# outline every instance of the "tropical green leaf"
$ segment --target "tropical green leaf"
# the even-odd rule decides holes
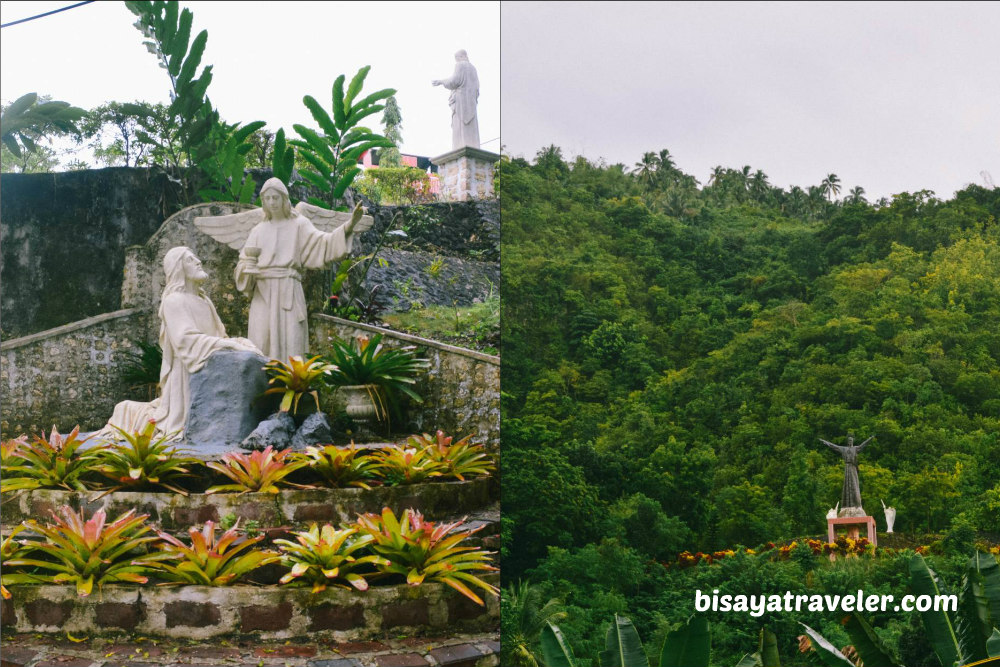
[[[776,635],[770,630],[766,628],[762,628],[760,633],[759,654],[762,667],[780,667],[780,659],[779,655]]]
[[[307,142],[305,147],[313,151],[332,169],[332,165],[336,162],[336,158],[332,150],[328,141],[309,128],[295,123],[293,127]]]
[[[854,665],[832,644],[821,635],[810,627],[800,622],[807,634],[811,638],[815,650],[821,661],[828,667],[854,667]]]
[[[708,667],[710,656],[711,639],[708,620],[703,616],[693,615],[684,625],[669,633],[664,641],[659,660],[659,667]]]
[[[868,665],[890,667],[899,667],[899,663],[893,658],[892,654],[867,620],[857,614],[852,614],[848,618],[845,628],[859,656],[864,664]]]
[[[992,633],[987,643],[987,652],[990,657],[1000,657],[1000,629],[994,628]]]
[[[361,172],[361,169],[357,167],[352,167],[343,173],[332,190],[334,198],[340,198],[351,184],[356,176]]]
[[[4,116],[17,117],[23,114],[37,102],[38,97],[36,93],[27,93],[16,100],[8,106],[4,113]]]
[[[347,111],[344,104],[344,94],[343,87],[346,76],[342,74],[335,80],[332,89],[332,106],[334,113],[334,120],[337,128],[346,129]]]
[[[171,76],[176,78],[179,75],[183,58],[188,49],[193,20],[193,15],[189,9],[186,8],[181,12],[178,30],[176,35],[170,46],[170,54],[168,62],[168,71]]]
[[[328,114],[316,100],[311,96],[307,95],[303,98],[303,102],[310,112],[322,131],[326,134],[328,138],[335,142],[339,139],[339,133],[333,121]]]
[[[601,651],[599,657],[600,667],[649,667],[648,660],[638,635],[631,620],[616,614],[606,636],[605,650]]]
[[[345,110],[350,110],[354,99],[361,90],[365,79],[370,71],[371,67],[370,65],[361,68],[352,79],[344,98],[344,104]]]
[[[349,127],[359,122],[363,119],[385,109],[383,105],[375,105],[366,108],[357,110],[350,115],[347,120],[347,124]]]
[[[383,89],[369,95],[360,101],[354,106],[350,115],[354,115],[353,111],[364,111],[371,105],[381,100],[386,99],[396,94],[396,89]]]
[[[977,551],[970,561],[970,567],[981,575],[983,582],[983,595],[986,597],[990,613],[990,621],[994,627],[1000,627],[1000,565],[993,555]]]
[[[207,43],[208,35],[207,30],[202,30],[195,38],[192,43],[190,50],[183,64],[177,77],[177,84],[179,88],[192,80],[203,55]]]
[[[542,653],[546,667],[575,667],[572,649],[558,627],[548,620],[541,631],[539,639]]]
[[[963,655],[952,620],[947,612],[942,609],[936,610],[932,608],[920,613],[928,640],[942,664],[948,666],[969,661]],[[921,554],[914,554],[909,562],[910,586],[916,595],[927,595],[932,597],[944,594],[940,587],[935,573],[928,567]]]

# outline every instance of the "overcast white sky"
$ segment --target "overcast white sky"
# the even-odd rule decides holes
[[[454,51],[465,48],[478,71],[481,85],[479,108],[480,136],[487,151],[500,149],[499,49],[499,1],[450,3],[438,2],[180,2],[194,13],[192,37],[205,28],[209,34],[203,64],[214,65],[209,97],[227,122],[266,121],[271,132],[283,127],[294,138],[293,123],[317,127],[301,98],[309,93],[330,110],[332,82],[341,73],[350,79],[363,65],[371,65],[364,92],[395,87],[402,114],[403,152],[432,157],[451,150],[450,108],[446,89],[430,86],[433,79],[446,78],[454,71]],[[143,37],[132,25],[136,19],[121,2],[98,2],[2,30],[0,42],[0,95],[5,104],[32,91],[88,109],[109,100],[168,102],[169,78],[142,44]],[[53,2],[3,2],[0,7],[3,23],[74,4],[73,0]]]
[[[1000,181],[1000,3],[529,3],[503,1],[501,8],[502,102],[507,152],[531,159],[541,147],[555,143],[565,154],[633,166],[645,152],[668,148],[681,168],[705,183],[713,166],[762,168],[776,186],[817,185],[831,171],[840,177],[846,191],[860,184],[871,198],[927,188],[945,198],[972,181],[983,186],[982,170]]]

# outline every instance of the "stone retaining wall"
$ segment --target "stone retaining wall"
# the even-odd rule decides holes
[[[12,599],[3,601],[2,625],[17,632],[97,634],[122,630],[139,635],[194,639],[234,635],[253,635],[265,640],[312,636],[328,637],[340,642],[396,634],[413,634],[494,630],[499,620],[499,599],[480,594],[487,606],[481,607],[443,584],[431,583],[418,586],[373,586],[364,593],[331,587],[315,595],[307,588],[235,586],[221,587],[187,586],[143,586],[109,585],[87,597],[78,598],[75,587],[50,585],[11,586]],[[499,585],[499,574],[482,576],[488,583]]]
[[[0,270],[3,287],[0,303],[3,339],[22,336],[136,304],[123,300],[120,288],[123,269],[127,281],[138,265],[126,266],[126,255],[155,235],[173,245],[201,245],[184,230],[157,232],[187,201],[198,198],[191,192],[186,196],[161,170],[140,168],[112,168],[47,174],[3,174],[3,196],[0,200]],[[439,254],[496,265],[499,260],[499,207],[496,199],[467,203],[438,203],[407,207],[370,207],[376,227],[362,236],[356,248],[361,255],[371,251],[380,231],[400,212],[397,225],[407,231],[408,239],[391,241],[398,249],[430,253],[431,260]],[[213,248],[224,260],[217,273],[225,288],[212,292],[225,324],[237,331],[246,326],[245,311],[241,317],[229,317],[228,310],[238,314],[246,305],[232,287],[232,266],[236,253],[228,248]],[[307,301],[312,311],[320,308],[328,294],[329,272],[308,271],[306,286]],[[259,187],[270,175],[270,170],[250,170]],[[302,199],[309,191],[293,187],[293,194]],[[210,274],[214,267],[209,260],[204,263]],[[219,299],[234,299],[223,307]]]
[[[67,432],[79,424],[82,430],[93,430],[104,425],[117,402],[124,399],[149,400],[140,390],[128,387],[122,380],[123,351],[137,351],[133,341],[147,339],[148,314],[140,309],[125,309],[90,318],[43,332],[4,342],[0,346],[0,388],[3,394],[0,427],[4,439],[27,433],[47,432],[55,424],[61,432]]]
[[[390,346],[416,345],[431,363],[430,370],[417,381],[416,392],[425,399],[422,404],[410,404],[410,430],[432,433],[439,429],[451,435],[474,434],[473,441],[484,444],[493,451],[499,450],[500,406],[500,357],[493,356],[382,328],[353,322],[325,315],[312,315],[310,323],[311,348],[314,353],[324,353],[330,338],[348,339],[359,335],[370,336],[374,333],[383,333],[383,343]]]
[[[90,515],[102,508],[111,519],[131,510],[150,515],[148,521],[167,531],[183,531],[207,521],[218,522],[228,514],[233,514],[243,522],[254,520],[263,528],[312,522],[348,522],[356,520],[359,513],[378,512],[388,506],[400,513],[408,507],[420,511],[431,521],[473,513],[490,503],[490,477],[471,480],[357,489],[285,490],[276,495],[264,493],[193,495],[187,497],[171,493],[114,492],[98,499],[99,491],[88,494],[57,490],[37,490],[19,494],[5,501],[0,509],[4,525],[15,525],[27,519],[48,520],[51,511],[66,505]]]

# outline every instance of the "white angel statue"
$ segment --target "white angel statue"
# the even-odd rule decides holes
[[[241,251],[235,272],[237,290],[252,296],[249,313],[248,338],[270,358],[286,361],[292,356],[305,354],[308,347],[307,310],[301,281],[303,268],[323,268],[327,263],[345,258],[352,250],[354,235],[371,228],[375,220],[364,213],[360,205],[351,213],[334,212],[302,202],[291,208],[287,189],[279,178],[270,178],[263,186],[260,194],[263,207],[230,215],[195,218],[195,225],[203,232],[220,242]]]
[[[893,533],[894,522],[896,517],[896,508],[892,507],[887,507],[884,502],[885,501],[880,499],[884,510],[884,513],[887,526],[887,533]]]

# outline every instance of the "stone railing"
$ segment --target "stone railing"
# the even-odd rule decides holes
[[[5,439],[27,433],[47,432],[54,424],[63,433],[78,425],[84,430],[93,430],[104,425],[118,401],[128,398],[148,400],[139,390],[129,388],[122,380],[123,351],[137,351],[134,341],[147,339],[148,311],[132,308],[99,315],[45,331],[3,342],[0,346],[0,385],[3,395],[0,427]]]
[[[417,381],[416,392],[425,399],[422,404],[410,405],[411,429],[432,433],[439,429],[454,435],[474,434],[473,440],[484,444],[495,452],[499,447],[500,392],[499,387],[500,357],[493,356],[419,337],[321,314],[311,316],[310,333],[313,353],[324,353],[328,348],[328,341],[332,338],[349,339],[359,335],[370,336],[375,333],[383,334],[383,343],[389,346],[416,345],[431,364],[430,370]]]

